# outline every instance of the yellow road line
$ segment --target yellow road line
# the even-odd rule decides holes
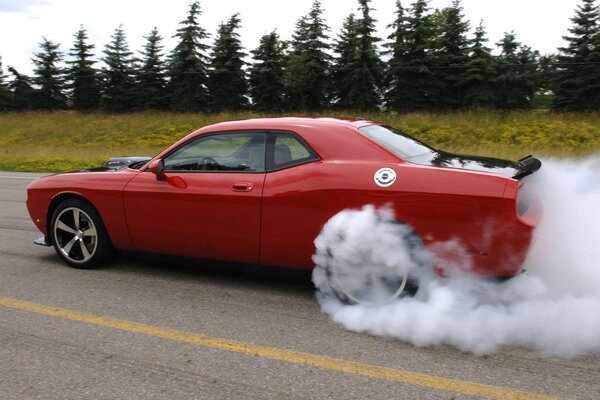
[[[222,350],[257,356],[289,363],[311,366],[333,371],[392,381],[434,389],[500,400],[522,400],[526,399],[545,400],[556,400],[559,398],[539,394],[531,393],[505,388],[452,379],[431,375],[331,358],[312,354],[245,343],[233,340],[211,337],[195,333],[181,331],[98,315],[57,308],[48,306],[0,296],[0,306],[27,311],[49,316],[131,332]]]

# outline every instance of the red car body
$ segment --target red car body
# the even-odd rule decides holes
[[[421,239],[426,248],[440,257],[467,257],[474,273],[487,276],[510,277],[520,272],[530,244],[533,230],[541,217],[539,205],[524,193],[522,176],[532,172],[525,164],[492,159],[460,157],[432,150],[438,162],[414,162],[400,157],[383,144],[365,134],[361,129],[380,125],[372,121],[326,118],[270,118],[220,123],[200,129],[183,138],[139,168],[74,172],[41,178],[29,184],[27,206],[32,219],[41,232],[48,236],[54,208],[67,198],[81,198],[92,204],[101,217],[112,245],[117,249],[300,269],[313,269],[311,257],[315,250],[313,241],[329,218],[344,209],[361,207],[367,204],[392,207],[399,221],[408,224]],[[262,132],[267,138],[278,133],[290,134],[306,146],[313,156],[310,160],[287,167],[259,172],[220,170],[175,171],[157,172],[163,159],[199,137],[234,132]],[[391,169],[397,178],[390,185],[380,185],[374,177],[383,168]],[[447,254],[434,244],[456,240],[464,251],[460,254]],[[472,170],[473,165],[484,166],[483,171]],[[501,167],[484,167],[501,161]]]

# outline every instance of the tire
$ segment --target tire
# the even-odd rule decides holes
[[[328,241],[326,247],[318,248],[315,258],[317,265],[313,273],[313,280],[319,292],[319,296],[334,296],[341,302],[345,304],[381,305],[391,302],[401,297],[415,295],[419,287],[417,275],[415,268],[423,268],[427,263],[427,254],[422,241],[410,226],[399,222],[389,221],[389,228],[397,234],[397,247],[405,249],[407,265],[390,267],[389,263],[381,263],[373,259],[368,253],[351,260],[336,253],[340,249],[352,247],[352,242],[343,234],[338,234]]]
[[[108,262],[113,254],[113,248],[100,215],[92,205],[86,201],[76,198],[72,198],[61,202],[52,213],[49,235],[56,252],[68,265],[80,269],[90,269],[98,267]]]

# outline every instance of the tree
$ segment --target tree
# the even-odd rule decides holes
[[[405,9],[402,7],[401,0],[396,0],[396,19],[388,28],[392,29],[392,33],[388,36],[389,42],[384,44],[384,47],[388,49],[383,53],[391,57],[388,59],[385,75],[385,86],[387,89],[384,95],[385,104],[387,108],[398,110],[404,106],[403,80],[404,68],[410,48],[408,42],[409,29],[407,16],[405,14]]]
[[[284,98],[284,89],[283,78],[284,72],[286,43],[280,41],[277,33],[274,31],[269,34],[261,37],[259,47],[251,52],[255,61],[250,68],[249,78],[250,90],[254,108],[259,111],[276,112],[282,111]]]
[[[162,51],[163,47],[161,44],[162,38],[159,34],[155,26],[145,38],[146,42],[142,51],[140,51],[142,58],[140,61],[140,66],[136,76],[137,86],[136,94],[138,98],[137,103],[140,108],[145,109],[163,109],[167,108],[168,102],[168,97],[166,75],[166,68]]]
[[[593,42],[593,46],[587,58],[587,63],[584,67],[583,71],[583,76],[587,76],[589,85],[580,97],[584,98],[588,105],[587,109],[594,110],[600,110],[600,33],[597,33],[594,37]]]
[[[591,100],[597,97],[598,79],[600,79],[600,64],[594,64],[592,60],[596,58],[598,49],[597,38],[600,33],[600,12],[594,0],[582,0],[582,3],[578,6],[574,16],[571,20],[574,24],[569,30],[570,35],[562,37],[567,41],[568,45],[559,49],[559,67],[556,74],[555,95],[553,108],[561,110],[579,110],[599,107]]]
[[[181,27],[177,31],[175,37],[180,40],[170,55],[168,75],[170,80],[169,91],[171,106],[175,111],[206,111],[208,106],[207,84],[207,60],[206,53],[208,46],[201,41],[209,37],[204,29],[199,26],[197,19],[201,13],[199,1],[195,1],[190,7],[187,18],[180,22]]]
[[[104,89],[101,99],[101,109],[111,112],[127,112],[135,109],[135,85],[134,78],[135,70],[133,54],[129,49],[125,33],[121,25],[113,32],[112,41],[105,47],[103,60],[106,65],[102,72],[104,83]]]
[[[0,111],[6,111],[12,109],[12,95],[10,89],[8,85],[5,81],[6,77],[3,70],[1,56],[0,59]]]
[[[64,108],[66,103],[64,71],[59,65],[62,61],[62,53],[58,50],[59,44],[54,43],[44,37],[40,45],[40,52],[34,54],[32,61],[34,65],[34,72],[33,83],[38,86],[35,95],[35,107],[44,110],[52,110]]]
[[[244,68],[245,63],[242,59],[245,57],[239,37],[239,35],[236,31],[240,25],[239,15],[235,14],[224,24],[220,25],[211,56],[210,69],[209,69],[207,85],[210,98],[210,106],[211,110],[216,112],[227,111],[237,111],[248,107],[248,85]]]
[[[8,72],[12,75],[12,79],[9,84],[9,87],[12,93],[12,109],[16,111],[23,111],[32,109],[33,105],[34,90],[32,86],[32,82],[31,78],[23,74],[21,74],[15,69],[11,67],[8,67]]]
[[[464,91],[463,83],[465,74],[465,65],[469,59],[469,43],[466,36],[469,29],[469,24],[465,20],[459,0],[453,0],[452,7],[446,8],[440,13],[440,20],[439,31],[436,40],[435,63],[437,68],[434,70],[435,80],[439,83],[436,103],[438,108],[449,109],[457,109],[462,107]]]
[[[432,71],[432,49],[434,45],[434,33],[432,17],[428,12],[428,0],[417,0],[412,5],[409,15],[404,18],[404,12],[401,8],[400,2],[397,3],[398,8],[395,26],[396,30],[390,37],[393,41],[386,46],[392,49],[392,56],[388,65],[388,81],[391,85],[386,94],[386,103],[389,108],[396,111],[428,110],[436,106],[437,98],[437,87],[436,78]]]
[[[351,64],[357,56],[357,30],[355,17],[352,12],[345,20],[342,29],[334,46],[334,51],[337,55],[333,63],[331,77],[333,83],[332,102],[335,107],[341,109],[352,109],[352,75]]]
[[[75,41],[73,47],[69,53],[73,60],[67,61],[70,66],[67,71],[67,80],[69,81],[70,95],[74,109],[84,111],[92,111],[98,108],[100,100],[100,86],[98,73],[94,67],[93,55],[92,51],[95,46],[87,43],[88,37],[85,30],[82,25],[75,35]]]
[[[355,36],[354,40],[355,44],[355,52],[348,65],[349,90],[347,101],[350,108],[357,110],[371,110],[381,106],[381,89],[383,85],[383,64],[379,58],[376,43],[381,40],[373,36],[375,31],[375,21],[370,15],[369,0],[359,0],[362,17],[356,20],[354,24]]]
[[[292,41],[292,50],[288,58],[284,80],[286,88],[286,99],[287,107],[293,110],[313,111],[320,110],[328,107],[331,88],[329,73],[331,57],[328,53],[330,47],[327,41],[328,37],[325,32],[329,29],[321,17],[323,12],[320,1],[316,0],[309,13],[297,22]]]
[[[487,40],[485,30],[481,22],[475,31],[475,35],[470,50],[470,56],[465,68],[464,75],[461,84],[463,88],[463,105],[467,107],[490,108],[494,107],[495,103],[495,64],[491,49],[485,46]]]
[[[538,53],[516,41],[516,37],[513,31],[505,34],[502,40],[496,44],[501,48],[501,53],[497,60],[496,100],[495,101],[497,108],[508,110],[511,109],[522,109],[531,108],[531,103],[536,90],[535,84],[537,80],[537,61]]]

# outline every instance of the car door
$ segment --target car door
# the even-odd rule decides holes
[[[159,180],[150,170],[139,174],[125,187],[124,198],[127,222],[134,246],[141,251],[211,259],[253,263],[258,263],[261,219],[261,199],[265,177],[265,156],[266,134],[259,132],[226,132],[215,134],[202,135],[182,145],[164,157],[165,175],[163,180]]]
[[[267,147],[267,173],[263,198],[260,263],[266,265],[308,269],[314,266],[311,257],[314,253],[314,240],[325,222],[330,217],[327,194],[327,181],[322,175],[319,155],[297,134],[290,132],[270,132]]]

